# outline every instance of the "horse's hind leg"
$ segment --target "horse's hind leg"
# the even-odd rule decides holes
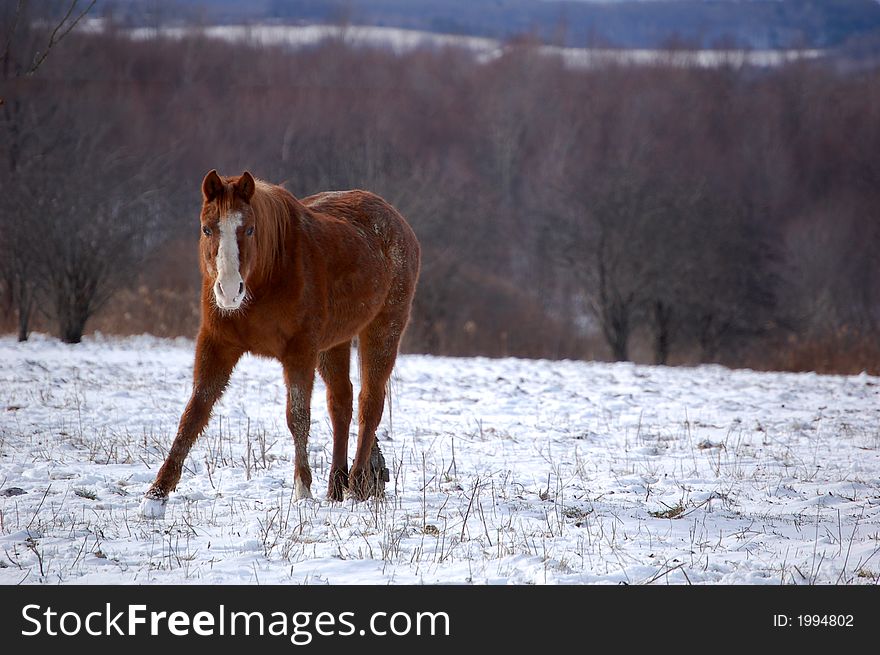
[[[376,440],[376,430],[380,422],[384,407],[386,386],[394,365],[405,320],[400,320],[379,314],[360,334],[358,343],[361,378],[361,386],[358,403],[358,445],[349,477],[349,490],[354,499],[363,500],[377,493],[378,489],[377,471],[371,471],[370,459],[372,450]]]
[[[353,393],[349,375],[350,369],[351,342],[346,342],[318,355],[318,370],[326,385],[327,404],[333,427],[333,452],[328,489],[328,498],[340,502],[343,498],[343,493],[348,484],[348,448],[349,430],[352,417],[352,409]]]

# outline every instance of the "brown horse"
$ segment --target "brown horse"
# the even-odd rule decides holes
[[[357,500],[381,493],[380,472],[370,465],[376,430],[383,412],[385,392],[408,318],[419,272],[421,247],[409,225],[391,205],[372,193],[360,190],[322,193],[299,200],[283,188],[255,179],[248,171],[237,177],[220,177],[214,169],[205,176],[202,187],[200,265],[202,274],[201,323],[196,343],[193,390],[167,458],[141,504],[143,516],[162,517],[168,497],[180,480],[184,459],[209,420],[214,403],[220,398],[239,358],[246,352],[277,359],[282,363],[287,390],[286,418],[295,446],[295,498],[311,497],[311,474],[307,454],[312,387],[316,368],[325,380],[334,441],[327,497],[341,501],[346,490]],[[361,385],[358,403],[358,445],[350,472],[348,468],[348,443],[353,396],[349,374],[352,339],[358,338]]]

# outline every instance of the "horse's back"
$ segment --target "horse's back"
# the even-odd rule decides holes
[[[389,260],[395,277],[411,278],[413,290],[419,270],[420,258],[420,248],[417,238],[405,218],[389,203],[372,192],[361,190],[323,192],[301,199],[302,204],[316,214],[317,221],[324,217],[346,222],[379,245]]]
[[[380,236],[392,238],[400,234],[411,233],[411,229],[401,214],[388,202],[374,193],[358,189],[343,191],[326,191],[309,196],[301,200],[302,204],[314,212],[349,222],[357,226],[369,228]]]

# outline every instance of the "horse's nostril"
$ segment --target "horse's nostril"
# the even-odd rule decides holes
[[[243,292],[244,288],[243,282],[240,282],[239,289],[238,293],[240,294]]]
[[[219,291],[222,296],[224,293],[222,286],[218,280],[217,286]]]

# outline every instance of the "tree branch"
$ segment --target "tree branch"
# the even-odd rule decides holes
[[[72,0],[67,12],[64,17],[55,27],[50,37],[44,52],[38,54],[33,64],[26,74],[31,76],[46,59],[52,47],[58,44],[63,38],[67,36],[70,32],[91,9],[95,5],[97,0],[91,0],[90,4],[74,19],[66,29],[61,30],[67,22],[80,0]]]
[[[19,20],[24,6],[25,0],[18,0],[11,27],[8,32],[3,52],[2,59],[3,64],[4,78],[8,76],[8,65],[11,46],[15,32],[16,32]]]

